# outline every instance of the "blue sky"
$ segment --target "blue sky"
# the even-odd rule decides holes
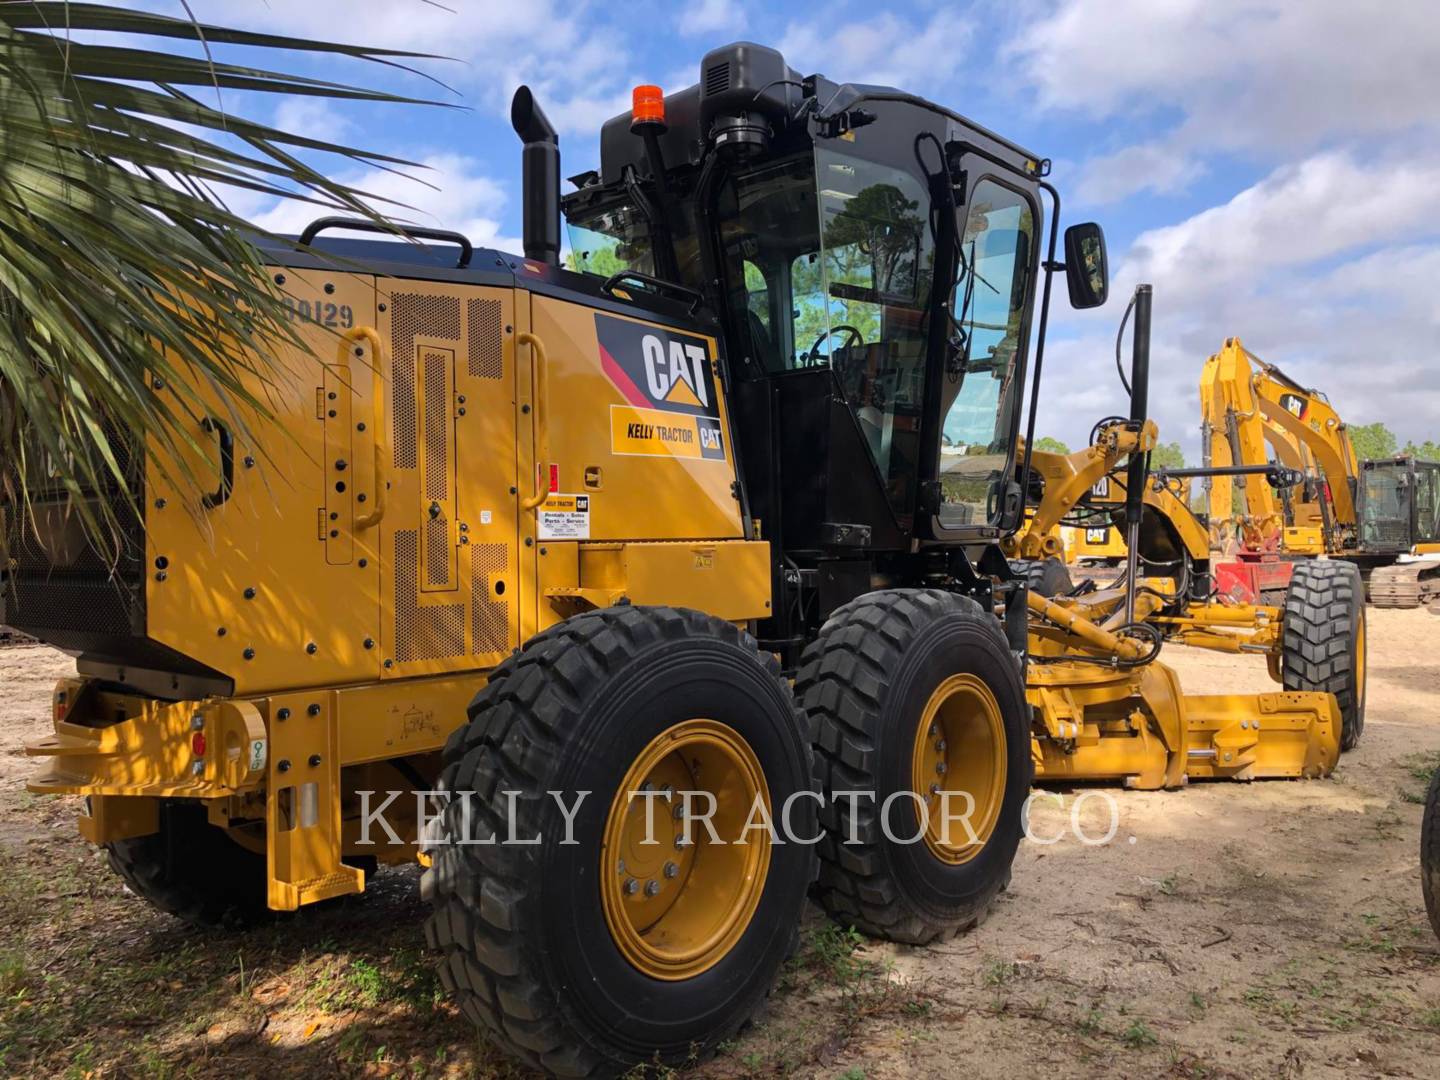
[[[1440,136],[1440,12],[1426,0],[1391,0],[1378,18],[1363,4],[1333,0],[1012,0],[1006,3],[697,1],[688,4],[561,2],[554,0],[308,0],[303,5],[243,0],[190,0],[198,18],[279,32],[411,49],[455,58],[423,65],[458,91],[440,95],[463,109],[226,101],[274,121],[425,163],[430,188],[381,177],[371,185],[416,207],[419,221],[466,231],[476,242],[516,250],[519,230],[518,147],[505,113],[513,87],[527,81],[561,131],[564,175],[595,166],[598,125],[627,106],[630,86],[653,81],[672,91],[695,81],[700,57],[715,45],[742,38],[780,47],[793,67],[840,81],[885,82],[924,94],[1053,159],[1067,223],[1093,218],[1105,226],[1116,285],[1110,305],[1085,314],[1055,309],[1040,428],[1077,446],[1096,419],[1124,405],[1113,364],[1113,338],[1127,292],[1137,279],[1154,283],[1156,315],[1152,410],[1165,440],[1180,440],[1191,460],[1198,458],[1196,386],[1202,361],[1232,334],[1304,383],[1324,389],[1350,423],[1384,420],[1402,439],[1440,439],[1440,384],[1432,378],[1440,319]],[[426,96],[437,91],[420,79],[344,61],[312,64],[318,73]],[[250,204],[242,208],[273,228],[297,229],[312,214],[296,205]],[[147,0],[145,7],[184,15],[179,0]]]

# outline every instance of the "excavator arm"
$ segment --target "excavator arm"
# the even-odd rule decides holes
[[[1262,465],[1271,460],[1304,473],[1311,482],[1308,492],[1302,485],[1282,494],[1265,483],[1236,480],[1244,492],[1246,523],[1256,546],[1266,546],[1269,538],[1281,539],[1289,507],[1290,524],[1314,525],[1324,534],[1324,550],[1338,550],[1356,526],[1353,486],[1359,469],[1344,423],[1322,393],[1306,387],[1247,350],[1238,337],[1231,337],[1205,364],[1201,378],[1202,446],[1207,466]],[[1212,523],[1226,522],[1235,516],[1230,481],[1209,481],[1208,507]]]

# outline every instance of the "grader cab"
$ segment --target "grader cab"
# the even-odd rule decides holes
[[[1063,269],[1072,303],[1093,307],[1107,294],[1103,239],[1097,226],[1072,226],[1057,259],[1059,202],[1044,159],[942,107],[897,90],[798,74],[773,49],[739,43],[707,54],[695,85],[665,98],[649,87],[601,131],[600,162],[561,200],[558,139],[528,90],[517,93],[511,115],[525,148],[525,255],[475,251],[461,235],[412,229],[409,238],[333,238],[330,220],[263,254],[307,341],[265,390],[273,416],[240,437],[223,402],[195,425],[215,487],[198,498],[172,488],[143,446],[128,449],[139,505],[113,558],[86,545],[62,496],[41,501],[13,538],[4,620],[77,655],[77,674],[55,690],[55,735],[29,751],[46,762],[30,789],[87,796],[83,830],[136,892],[165,910],[202,923],[242,923],[362,889],[378,863],[420,862],[442,979],[465,1013],[520,1059],[555,1075],[596,1075],[685,1060],[729,1037],[756,1009],[792,947],[809,890],[837,921],[896,940],[922,944],[975,923],[1008,880],[1036,755],[1070,753],[1098,723],[1136,741],[1167,737],[1151,686],[1177,687],[1128,622],[1109,629],[1033,607],[999,545],[1024,519],[1029,458],[1017,459],[1027,372],[1037,388],[1052,276]],[[1103,707],[1072,691],[1059,671],[1114,672]],[[1287,694],[1284,707],[1334,719],[1330,693]],[[560,264],[561,203],[570,228],[570,258]],[[1144,417],[1123,425],[1138,457]],[[1025,686],[1041,654],[1050,674]]]

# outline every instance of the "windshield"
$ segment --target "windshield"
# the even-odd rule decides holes
[[[1034,254],[1034,216],[1028,198],[987,178],[976,184],[966,216],[957,281],[952,306],[956,319],[942,397],[943,421],[940,469],[943,502],[938,516],[946,527],[987,523],[991,517],[991,502],[1002,487],[1010,453],[1011,420],[1020,400],[1015,374],[1023,346],[1024,312]]]

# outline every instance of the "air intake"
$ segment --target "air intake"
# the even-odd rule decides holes
[[[731,68],[730,63],[726,61],[709,67],[706,73],[704,81],[704,88],[706,95],[716,95],[726,93],[730,88],[730,76]]]

